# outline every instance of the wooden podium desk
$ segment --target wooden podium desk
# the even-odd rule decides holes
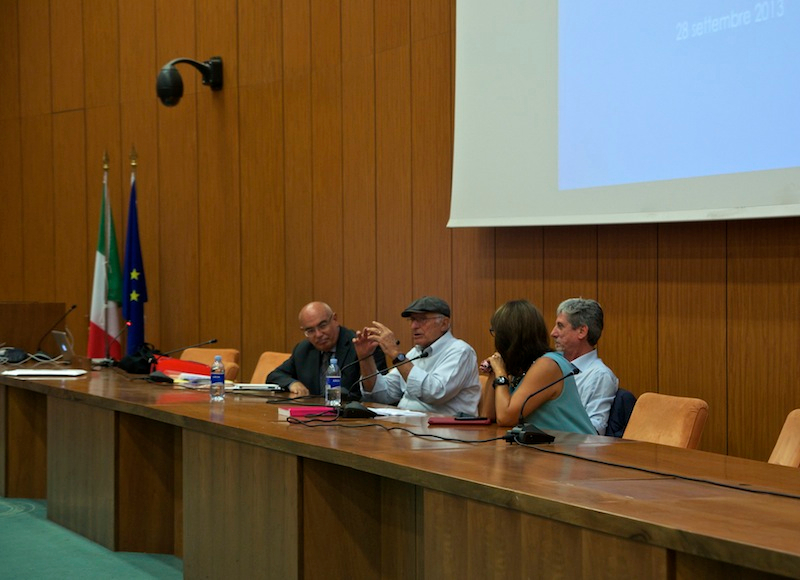
[[[9,457],[23,455],[29,441],[6,437],[8,424],[21,421],[14,413],[47,414],[31,421],[33,432],[45,425],[48,517],[112,549],[175,553],[183,557],[186,578],[511,578],[690,578],[800,576],[800,500],[785,496],[800,494],[800,471],[734,457],[595,436],[558,434],[555,444],[532,448],[500,442],[470,443],[434,441],[376,427],[345,427],[375,423],[472,441],[506,433],[495,427],[429,428],[422,419],[342,420],[316,428],[289,424],[265,398],[229,394],[224,405],[209,405],[204,394],[147,384],[110,369],[72,380],[21,380],[0,376],[0,413],[5,479],[21,479]],[[21,392],[42,401],[19,411],[6,403]]]

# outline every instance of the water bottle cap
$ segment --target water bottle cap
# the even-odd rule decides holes
[[[333,355],[330,359],[330,364],[338,364],[338,359],[334,356]]]
[[[222,360],[221,355],[215,355],[214,360],[216,361],[220,361]]]

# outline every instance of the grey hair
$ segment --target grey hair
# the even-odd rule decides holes
[[[591,299],[577,298],[570,298],[562,302],[557,308],[556,315],[563,313],[566,317],[569,323],[575,328],[586,325],[588,329],[587,338],[590,345],[595,347],[601,336],[604,323],[604,318],[603,311],[600,305],[597,301]]]

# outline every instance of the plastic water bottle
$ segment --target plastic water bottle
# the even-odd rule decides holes
[[[325,375],[325,395],[326,405],[336,407],[341,407],[341,371],[338,365],[338,361],[334,355],[331,359]]]
[[[225,368],[220,355],[216,355],[211,367],[210,382],[210,398],[211,402],[224,402],[225,388]]]

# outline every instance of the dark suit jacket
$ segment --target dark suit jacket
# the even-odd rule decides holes
[[[320,382],[321,352],[314,348],[308,340],[304,340],[295,346],[290,357],[267,376],[266,382],[277,384],[287,391],[292,382],[300,381],[307,387],[312,395],[322,395],[322,390]],[[358,358],[352,342],[356,332],[341,326],[335,351],[339,366],[342,371],[342,398],[348,400],[357,400],[361,399],[360,386],[356,384],[360,376],[360,365],[356,362]],[[386,370],[385,354],[378,348],[373,355],[378,369]]]

